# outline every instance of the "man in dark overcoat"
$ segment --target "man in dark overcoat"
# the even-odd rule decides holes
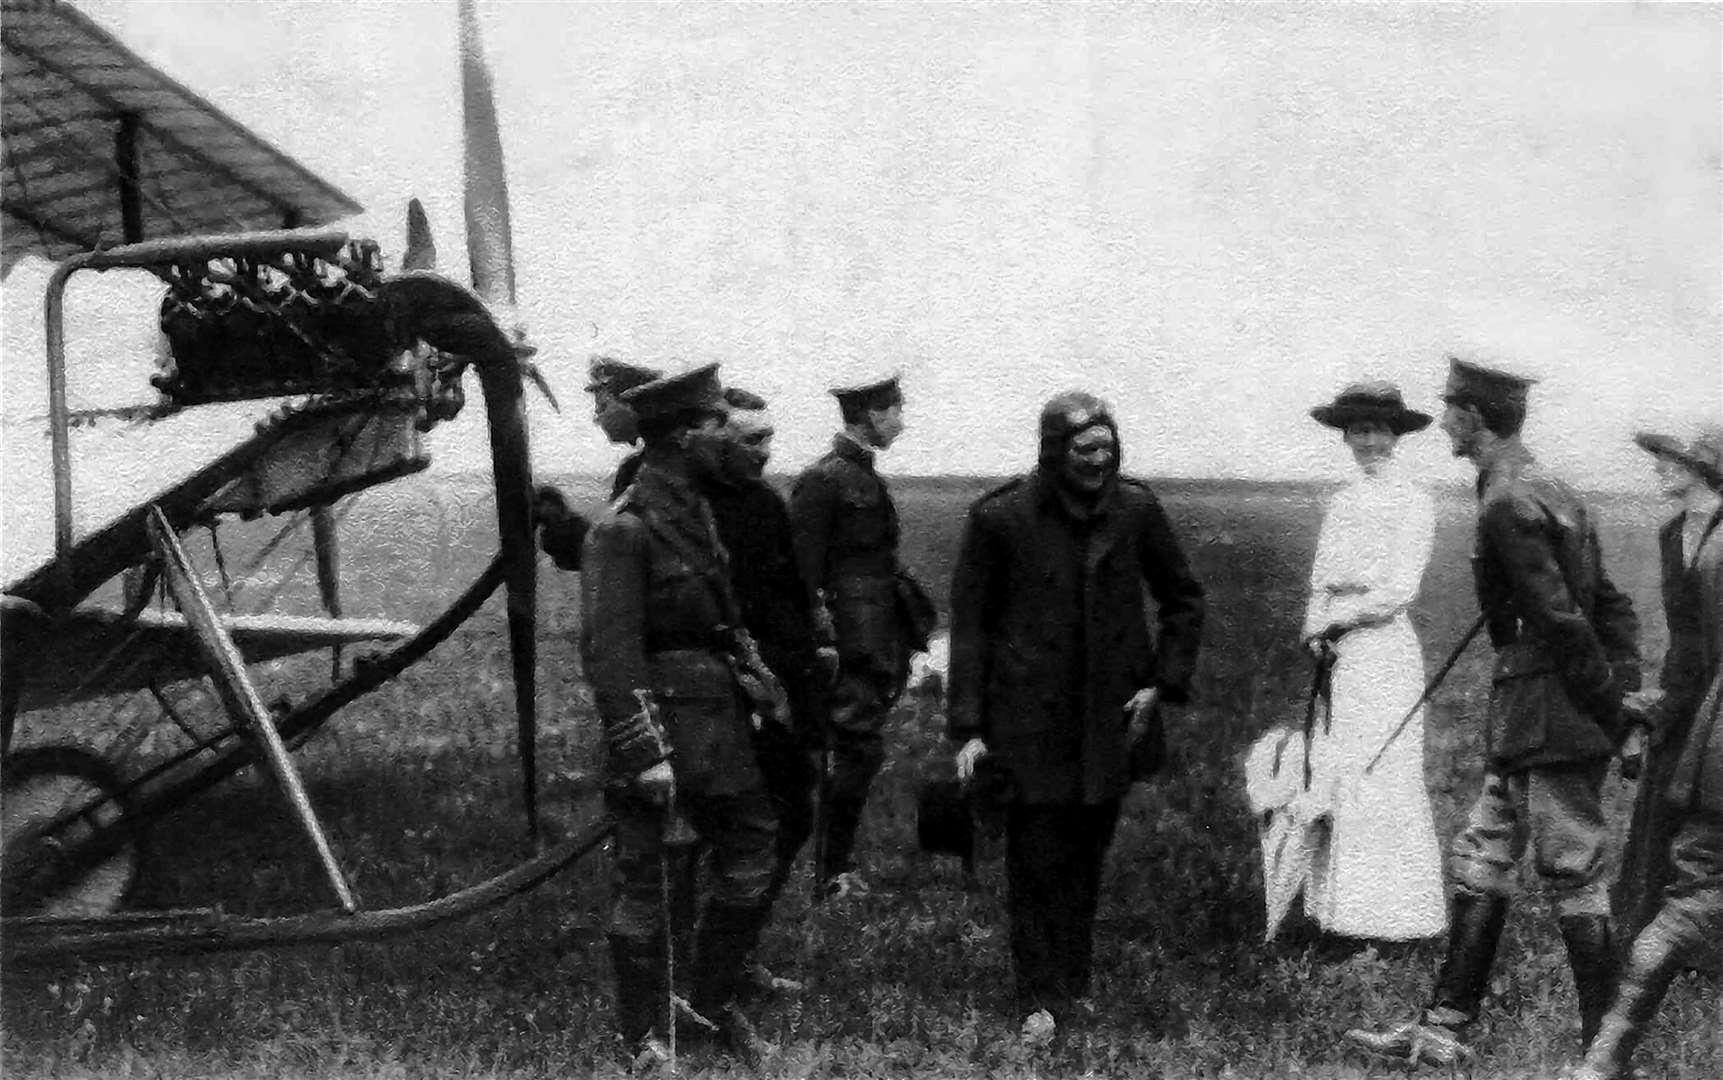
[[[896,376],[866,385],[833,389],[844,424],[830,451],[803,471],[792,487],[790,513],[801,572],[835,638],[840,673],[829,698],[827,769],[821,792],[820,880],[822,893],[865,892],[866,885],[851,870],[854,845],[871,783],[884,763],[884,722],[906,686],[911,653],[925,645],[930,626],[913,624],[910,600],[925,602],[925,595],[899,565],[899,519],[888,487],[875,468],[875,452],[889,448],[903,431],[901,390]]]
[[[1118,430],[1108,406],[1084,392],[1051,399],[1041,414],[1038,468],[983,496],[970,508],[953,579],[948,735],[961,744],[957,757],[958,777],[968,782],[984,757],[1004,773],[1010,930],[1019,1012],[1044,1031],[1066,1020],[1072,1002],[1087,993],[1093,926],[1103,863],[1126,791],[1157,766],[1161,741],[1158,708],[1187,700],[1199,643],[1205,602],[1164,512],[1147,484],[1121,475]],[[1143,586],[1156,602],[1158,634],[1152,633]]]
[[[1453,358],[1445,391],[1442,423],[1455,455],[1469,459],[1477,469],[1478,512],[1473,566],[1476,592],[1496,654],[1486,725],[1484,785],[1451,849],[1452,910],[1448,948],[1430,1003],[1416,1020],[1385,1031],[1349,1031],[1349,1039],[1374,1052],[1416,1062],[1451,1066],[1471,1057],[1468,1036],[1479,1012],[1514,887],[1518,857],[1527,848],[1560,925],[1580,1005],[1582,1042],[1588,1044],[1607,1005],[1614,960],[1605,846],[1609,835],[1600,799],[1606,772],[1627,732],[1622,695],[1638,687],[1637,621],[1628,598],[1613,586],[1604,569],[1593,513],[1577,494],[1536,460],[1520,439],[1532,379]]]
[[[764,663],[778,676],[788,694],[793,725],[762,724],[754,735],[759,764],[778,813],[777,861],[767,900],[775,903],[814,824],[813,794],[819,776],[813,754],[822,731],[822,690],[829,680],[818,651],[811,592],[802,580],[785,501],[763,478],[775,432],[765,399],[733,386],[723,392],[729,415],[725,427],[726,468],[705,487],[720,537],[727,550],[743,623],[757,642]]]
[[[743,971],[764,926],[774,864],[775,815],[756,763],[751,717],[738,673],[737,606],[711,509],[700,491],[722,469],[724,405],[713,366],[636,387],[624,399],[635,411],[645,448],[635,481],[590,529],[584,551],[581,651],[607,745],[605,802],[615,821],[610,939],[616,972],[618,1028],[627,1045],[656,1054],[657,1035],[669,1034],[666,932],[685,937],[690,928],[664,926],[666,842],[683,821],[711,853],[711,891],[698,932],[690,1002],[696,1012],[716,1023],[733,1048],[746,1052],[753,1046],[752,1032],[733,1004]]]
[[[1656,455],[1666,494],[1682,499],[1682,511],[1660,530],[1669,643],[1659,692],[1629,696],[1628,713],[1653,730],[1652,768],[1646,770],[1640,802],[1655,801],[1658,810],[1638,844],[1660,846],[1658,863],[1667,862],[1669,871],[1658,874],[1648,922],[1632,941],[1620,971],[1612,1002],[1573,1080],[1623,1080],[1632,1075],[1631,1058],[1675,977],[1688,966],[1715,968],[1723,959],[1723,428],[1688,442],[1665,436],[1641,436],[1639,444]],[[1645,862],[1629,859],[1623,873],[1647,873]]]
[[[658,370],[630,364],[610,357],[594,356],[589,363],[589,380],[586,388],[593,398],[595,423],[612,443],[634,447],[639,441],[636,417],[623,398],[628,391],[661,377]],[[586,517],[568,506],[566,499],[553,485],[540,484],[535,492],[535,510],[540,530],[540,546],[560,569],[579,570],[584,539],[590,523]],[[625,490],[639,466],[642,456],[637,449],[624,458],[613,481],[611,496],[613,500]]]

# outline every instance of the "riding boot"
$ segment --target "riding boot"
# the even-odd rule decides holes
[[[1558,920],[1573,976],[1580,1010],[1582,1051],[1589,1046],[1608,1007],[1617,961],[1609,916],[1599,915],[1568,915]]]
[[[767,909],[760,905],[739,906],[714,902],[708,903],[700,929],[698,951],[690,1001],[696,1012],[711,1018],[734,999],[746,965],[756,946],[766,921]]]
[[[1466,1037],[1478,1014],[1509,907],[1506,899],[1461,889],[1454,896],[1447,955],[1438,976],[1431,1003],[1416,1020],[1385,1030],[1354,1029],[1345,1033],[1350,1041],[1372,1052],[1397,1059],[1446,1066],[1462,1063],[1472,1056]]]
[[[756,947],[770,912],[762,905],[740,906],[710,902],[706,908],[701,927],[691,1006],[701,1016],[716,1026],[715,1036],[719,1042],[751,1064],[756,1064],[762,1052],[759,1038],[735,1004],[747,962]]]
[[[820,868],[820,878],[823,892],[838,876],[851,871],[854,846],[865,806],[865,800],[833,798],[826,814],[826,840],[824,848],[824,863]]]
[[[1683,965],[1683,950],[1663,932],[1655,920],[1637,939],[1622,966],[1612,1005],[1601,1020],[1587,1050],[1583,1065],[1575,1074],[1575,1080],[1619,1080],[1630,1075],[1630,1061],[1650,1022],[1655,1015],[1672,981]]]
[[[663,946],[661,941],[642,942],[614,934],[609,937],[616,982],[616,1015],[617,1027],[625,1046],[635,1050],[655,1027],[667,1031],[667,1003],[663,981]]]
[[[698,877],[703,849],[692,845],[666,845],[666,868],[670,885],[669,915],[671,922],[670,932],[674,956],[674,968],[677,993],[686,997],[692,984],[695,960],[696,926],[698,911]]]
[[[1455,891],[1448,950],[1434,990],[1432,1009],[1447,1010],[1463,1015],[1462,1027],[1476,1021],[1505,924],[1509,906],[1507,898],[1474,892],[1463,888]]]

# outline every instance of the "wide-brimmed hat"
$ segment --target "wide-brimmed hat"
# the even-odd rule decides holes
[[[1396,436],[1418,431],[1427,426],[1432,419],[1428,414],[1407,408],[1398,387],[1386,381],[1367,381],[1353,384],[1345,388],[1331,403],[1313,408],[1309,415],[1324,425],[1343,430],[1353,423],[1366,420],[1383,421]]]
[[[1683,440],[1671,435],[1642,431],[1634,436],[1635,443],[1654,455],[1675,461],[1702,477],[1713,488],[1723,491],[1723,426],[1711,425],[1690,440]]]

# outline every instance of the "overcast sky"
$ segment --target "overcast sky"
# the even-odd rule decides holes
[[[1398,379],[1413,403],[1434,409],[1447,347],[1478,347],[1542,374],[1527,441],[1587,485],[1633,484],[1647,473],[1627,434],[1723,409],[1723,256],[1720,15],[1717,6],[1255,6],[530,4],[480,1],[511,181],[522,314],[565,413],[534,405],[535,458],[544,471],[604,471],[617,459],[592,428],[582,388],[586,355],[596,348],[670,366],[721,359],[729,379],[773,398],[781,432],[778,467],[798,468],[822,449],[837,420],[824,386],[872,367],[904,371],[909,432],[883,463],[888,473],[1010,472],[1032,462],[1037,408],[1050,393],[1080,385],[1113,400],[1122,419],[1128,468],[1147,475],[1338,476],[1347,458],[1306,411],[1361,374]],[[369,211],[350,225],[398,258],[408,197],[426,201],[445,262],[461,257],[458,79],[454,4],[94,2],[76,4],[141,54],[357,198]],[[9,416],[41,398],[16,363],[39,364],[40,267],[20,267],[5,288]],[[75,385],[84,404],[146,398],[150,340],[140,330],[127,349],[93,348]],[[1432,480],[1463,476],[1435,429],[1404,444],[1409,464]],[[471,467],[481,444],[458,433],[435,444],[444,466]]]

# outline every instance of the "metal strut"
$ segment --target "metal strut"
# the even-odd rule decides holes
[[[248,677],[241,654],[218,619],[199,580],[193,575],[186,555],[165,514],[153,503],[146,522],[151,542],[162,562],[164,577],[210,669],[212,681],[230,716],[257,741],[266,765],[286,797],[291,810],[307,836],[343,910],[351,915],[359,907],[336,859],[270,713]]]

